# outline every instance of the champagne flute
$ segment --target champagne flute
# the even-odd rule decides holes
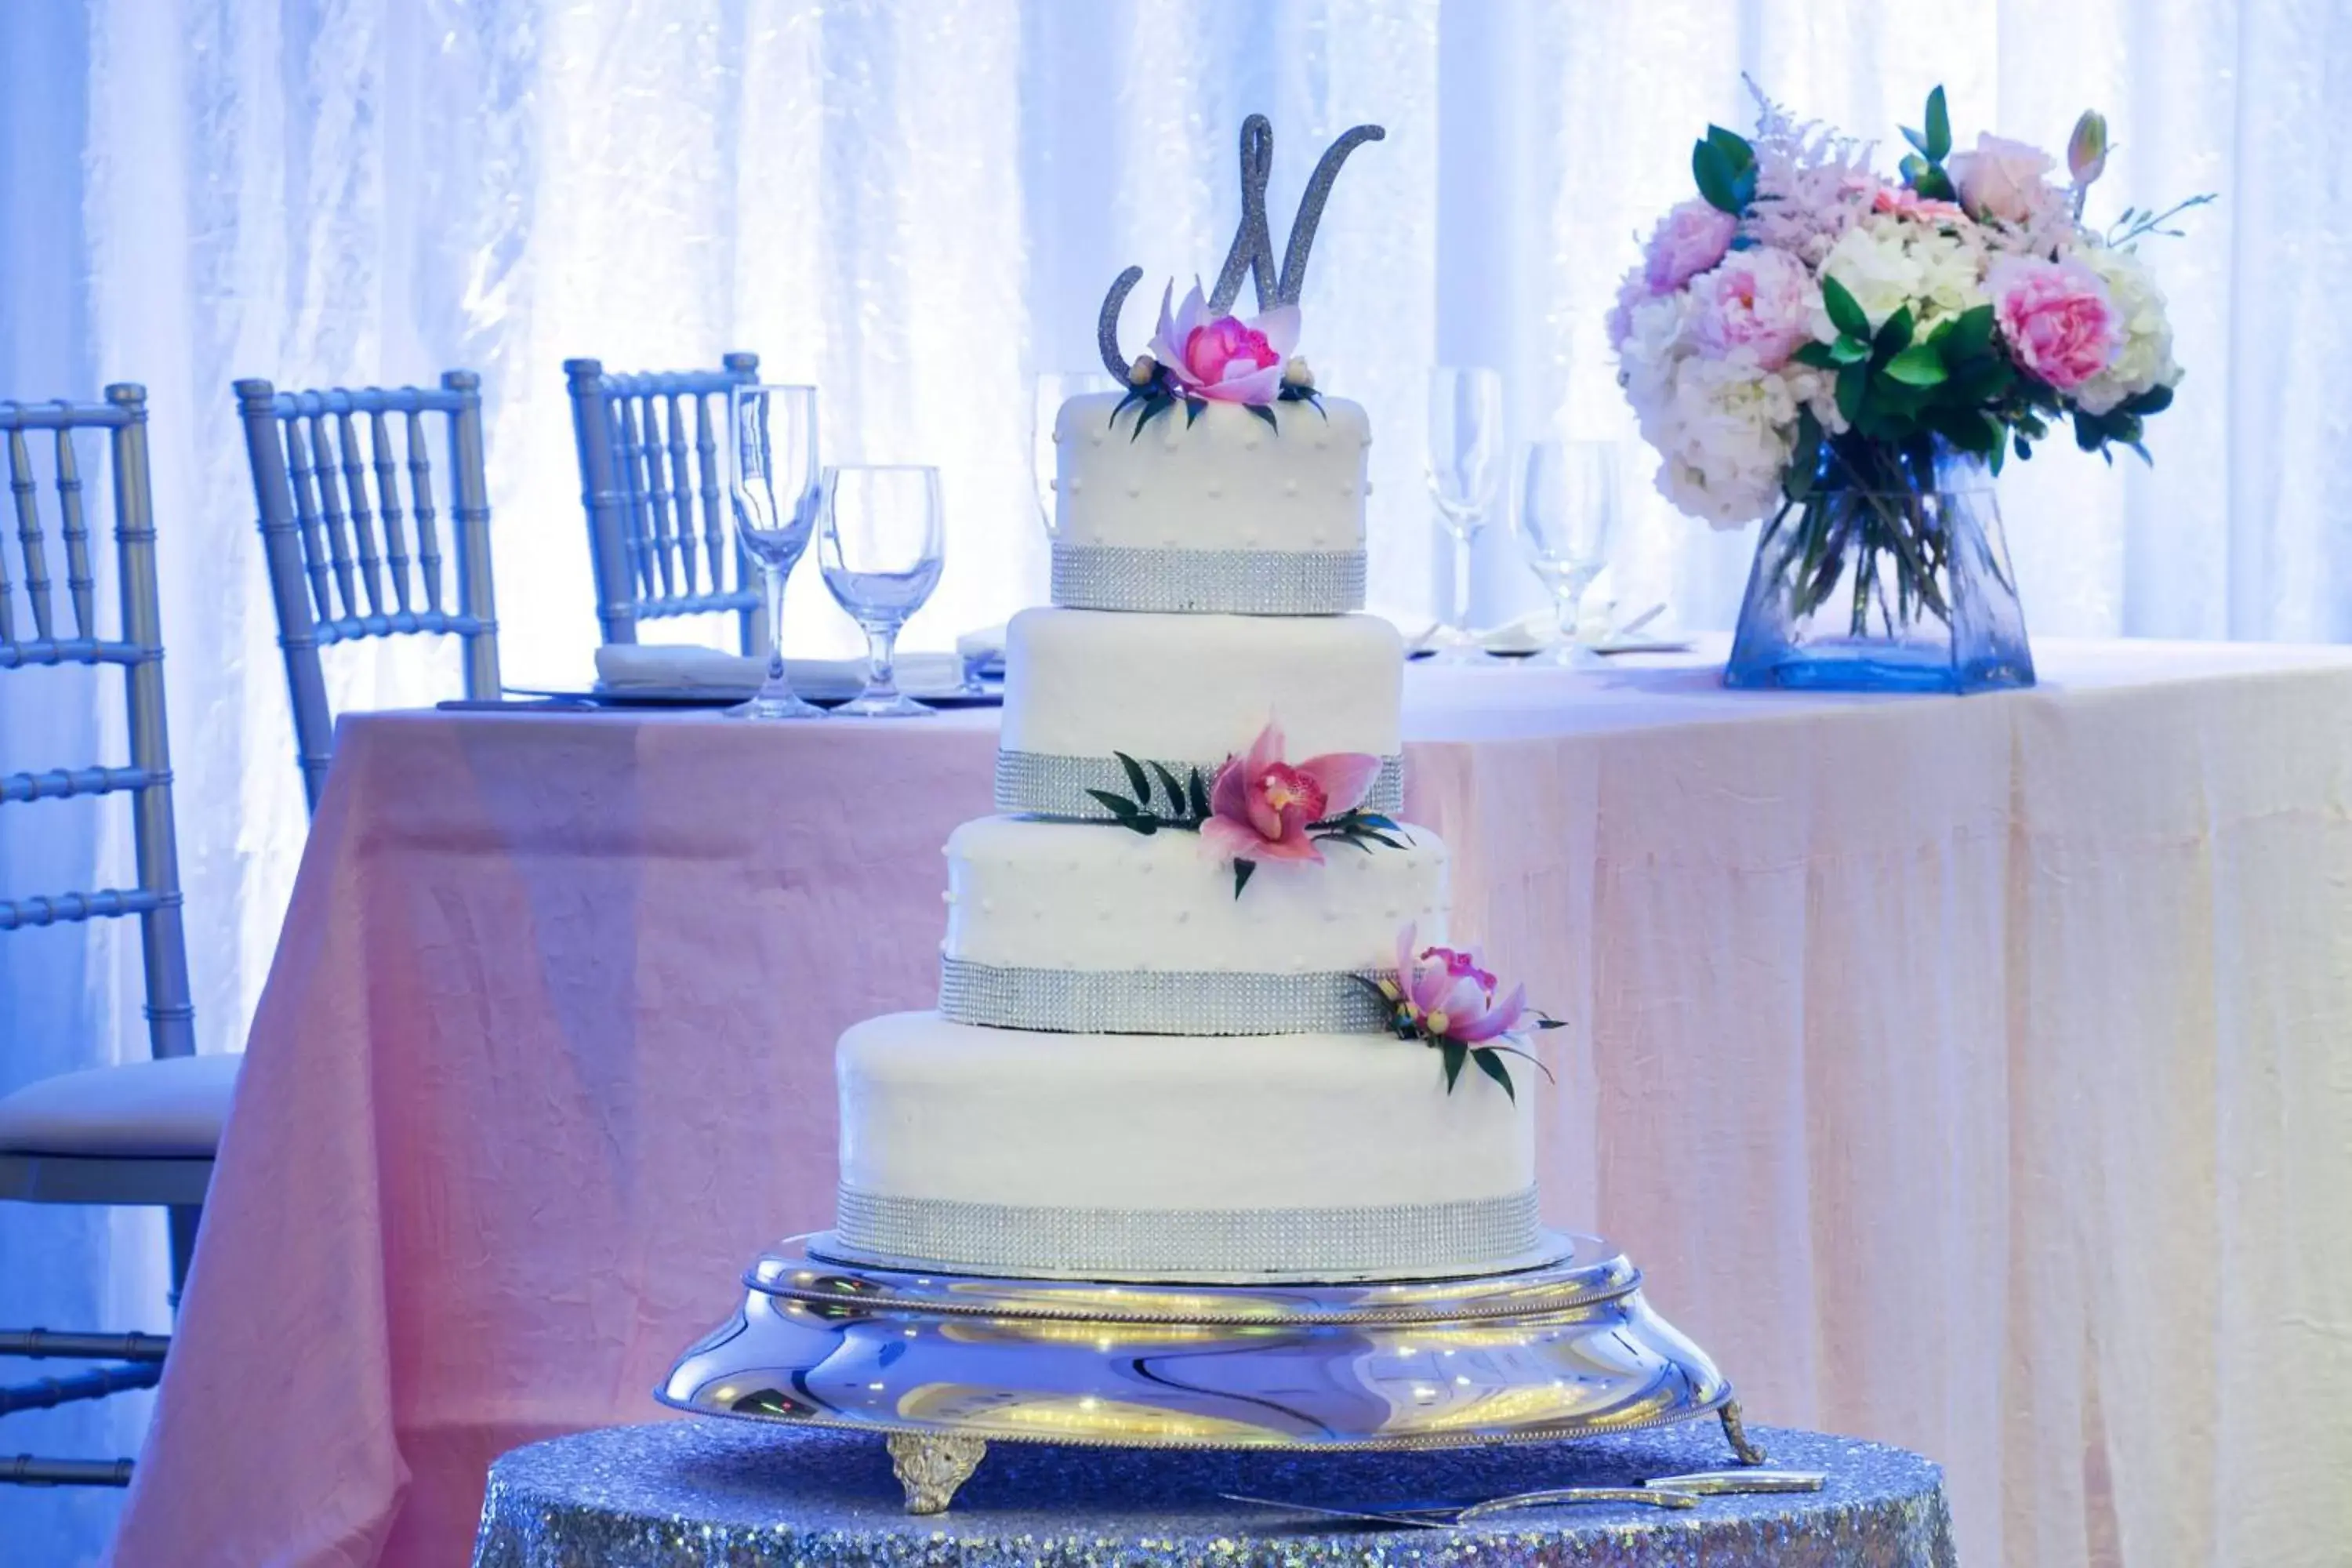
[[[1597,658],[1580,639],[1581,605],[1588,589],[1605,566],[1619,518],[1621,457],[1618,442],[1593,440],[1529,442],[1524,452],[1517,523],[1518,543],[1530,568],[1553,595],[1560,641],[1549,657],[1553,663],[1587,664]]]
[[[1055,484],[1058,462],[1055,434],[1060,408],[1072,398],[1091,394],[1121,390],[1118,384],[1104,372],[1041,374],[1035,382],[1033,407],[1033,475],[1042,521],[1050,541],[1057,531]]]
[[[1472,548],[1494,500],[1500,472],[1498,447],[1502,439],[1501,375],[1485,367],[1439,367],[1431,373],[1428,436],[1428,474],[1431,494],[1444,525],[1455,542],[1454,588],[1446,616],[1456,636],[1438,657],[1448,662],[1481,662],[1487,657],[1470,637]]]
[[[914,466],[840,466],[824,469],[819,548],[822,574],[836,603],[858,623],[869,640],[868,679],[861,695],[835,711],[844,715],[886,717],[928,716],[934,711],[899,692],[894,676],[895,641],[903,624],[924,605],[940,578],[943,563],[943,528],[938,469]]]
[[[739,542],[760,569],[764,593],[768,637],[768,667],[762,685],[750,700],[727,710],[732,716],[761,720],[822,718],[824,710],[796,696],[789,683],[782,652],[782,620],[786,584],[814,531],[818,493],[816,388],[807,385],[739,385],[730,389],[729,458],[730,486]]]

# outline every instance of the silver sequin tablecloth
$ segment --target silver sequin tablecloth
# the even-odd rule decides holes
[[[880,1441],[862,1435],[690,1418],[589,1433],[517,1448],[492,1467],[474,1568],[798,1568],[920,1564],[927,1568],[1118,1568],[1164,1563],[1397,1568],[1463,1564],[1769,1565],[1773,1568],[1949,1568],[1958,1562],[1937,1466],[1885,1446],[1798,1431],[1757,1430],[1774,1468],[1820,1469],[1830,1479],[1819,1494],[1710,1497],[1688,1513],[1594,1504],[1511,1515],[1452,1531],[1382,1531],[1219,1500],[1228,1491],[1345,1508],[1475,1499],[1565,1485],[1612,1485],[1727,1464],[1721,1433],[1712,1422],[1579,1443],[1415,1454],[1219,1453],[1057,1448],[998,1443],[945,1516],[908,1517]]]

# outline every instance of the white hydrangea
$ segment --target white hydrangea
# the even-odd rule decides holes
[[[2075,390],[2074,400],[2095,416],[2108,413],[2124,401],[2158,385],[2175,385],[2185,373],[2173,357],[2173,340],[2165,295],[2134,252],[2084,245],[2075,256],[2105,280],[2122,328],[2123,342],[2109,365]]]
[[[1743,349],[1718,359],[1700,353],[1692,326],[1698,309],[1685,291],[1641,301],[1627,315],[1627,334],[1620,346],[1620,379],[1644,439],[1662,456],[1657,488],[1678,507],[1720,529],[1734,529],[1775,511],[1780,503],[1782,475],[1790,455],[1801,401],[1833,403],[1827,377],[1793,363],[1780,372],[1762,371],[1752,351]]]
[[[1905,306],[1911,310],[1916,328],[1924,329],[1989,300],[1981,283],[1985,258],[1979,249],[1937,226],[1876,214],[1845,231],[1831,249],[1820,270],[1823,276],[1835,279],[1856,300],[1875,329]],[[1836,336],[1824,310],[1815,323],[1816,335],[1826,341]]]
[[[1790,458],[1799,405],[1785,378],[1737,358],[1717,360],[1688,355],[1677,363],[1671,398],[1663,412],[1665,438],[1656,443],[1664,459],[1658,478],[1660,490],[1678,507],[1720,529],[1737,528],[1775,510],[1780,503],[1783,471]]]

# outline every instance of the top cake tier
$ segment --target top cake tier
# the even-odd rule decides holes
[[[1116,414],[1123,395],[1105,392],[1066,401],[1055,420],[1057,521],[1052,602],[1066,607],[1127,611],[1301,615],[1339,614],[1361,608],[1364,595],[1364,505],[1369,425],[1361,406],[1339,398],[1278,404],[1266,411],[1212,401],[1193,418],[1179,405],[1138,429],[1136,406]]]

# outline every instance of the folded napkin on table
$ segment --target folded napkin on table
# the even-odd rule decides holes
[[[703,690],[751,694],[764,681],[767,660],[694,645],[612,644],[596,649],[598,686],[610,690]],[[824,660],[787,659],[787,675],[795,691],[805,698],[847,700],[864,688],[867,667],[863,659]],[[960,689],[961,664],[955,654],[918,652],[899,655],[896,664],[899,686],[912,695],[942,694]]]

